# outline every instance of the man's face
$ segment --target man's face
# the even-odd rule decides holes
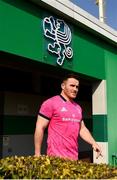
[[[72,99],[76,98],[78,92],[79,82],[79,81],[73,78],[68,78],[67,80],[62,83],[62,91],[68,99]]]

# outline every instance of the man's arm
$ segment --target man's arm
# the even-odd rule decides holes
[[[41,154],[41,147],[43,139],[45,129],[48,125],[49,121],[46,119],[40,116],[38,116],[36,124],[35,132],[34,137],[34,142],[35,152],[35,156],[40,156]]]
[[[80,133],[80,137],[88,143],[92,145],[92,147],[97,153],[97,158],[101,155],[102,157],[101,149],[94,139],[89,131],[86,127],[84,123],[84,121],[82,121],[81,124]]]

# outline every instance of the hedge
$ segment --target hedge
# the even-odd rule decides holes
[[[39,157],[29,156],[26,157],[22,156],[18,157],[18,156],[7,157],[0,160],[0,179],[113,179],[117,179],[117,168],[110,166],[106,164],[97,164],[80,161],[81,160],[76,161],[57,157],[52,157],[44,155],[43,155]]]

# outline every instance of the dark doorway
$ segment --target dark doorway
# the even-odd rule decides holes
[[[21,93],[25,94],[41,96],[45,98],[45,99],[60,93],[61,89],[60,87],[61,81],[64,75],[68,73],[73,73],[72,71],[63,69],[57,66],[57,67],[52,66],[45,64],[33,61],[30,60],[25,58],[10,54],[1,52],[0,55],[1,62],[0,67],[0,85],[1,83],[0,89],[1,95],[2,93],[1,100],[2,100],[1,109],[3,109],[4,103],[4,92],[8,91],[9,92]],[[80,81],[80,86],[78,96],[75,101],[80,104],[83,109],[83,118],[88,129],[92,132],[92,85],[95,80],[95,79],[79,74],[78,73]],[[92,160],[92,151],[90,147],[88,145],[88,149],[86,143],[80,142],[79,147],[79,158],[81,159],[86,158],[84,159],[89,158],[91,162]],[[45,154],[46,152],[46,148],[47,132],[46,130],[42,149],[42,153]],[[33,124],[34,125],[30,124],[31,121],[28,122],[28,126],[35,128],[36,119],[36,115],[34,118]],[[3,123],[5,127],[3,118],[0,118],[1,119],[0,123],[0,127],[4,128],[3,127]],[[4,117],[4,114],[2,110],[1,115],[1,117]],[[2,135],[5,135],[1,128]],[[35,109],[36,113],[37,109]],[[32,132],[34,132],[33,128]]]

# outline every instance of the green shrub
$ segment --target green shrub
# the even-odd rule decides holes
[[[21,157],[15,156],[11,157],[7,157],[0,160],[0,179],[102,179],[117,178],[117,168],[115,168],[105,164],[97,164],[80,161],[74,161],[66,159],[55,157],[51,157],[43,155],[43,156],[38,157],[30,156],[26,157],[22,156]]]

